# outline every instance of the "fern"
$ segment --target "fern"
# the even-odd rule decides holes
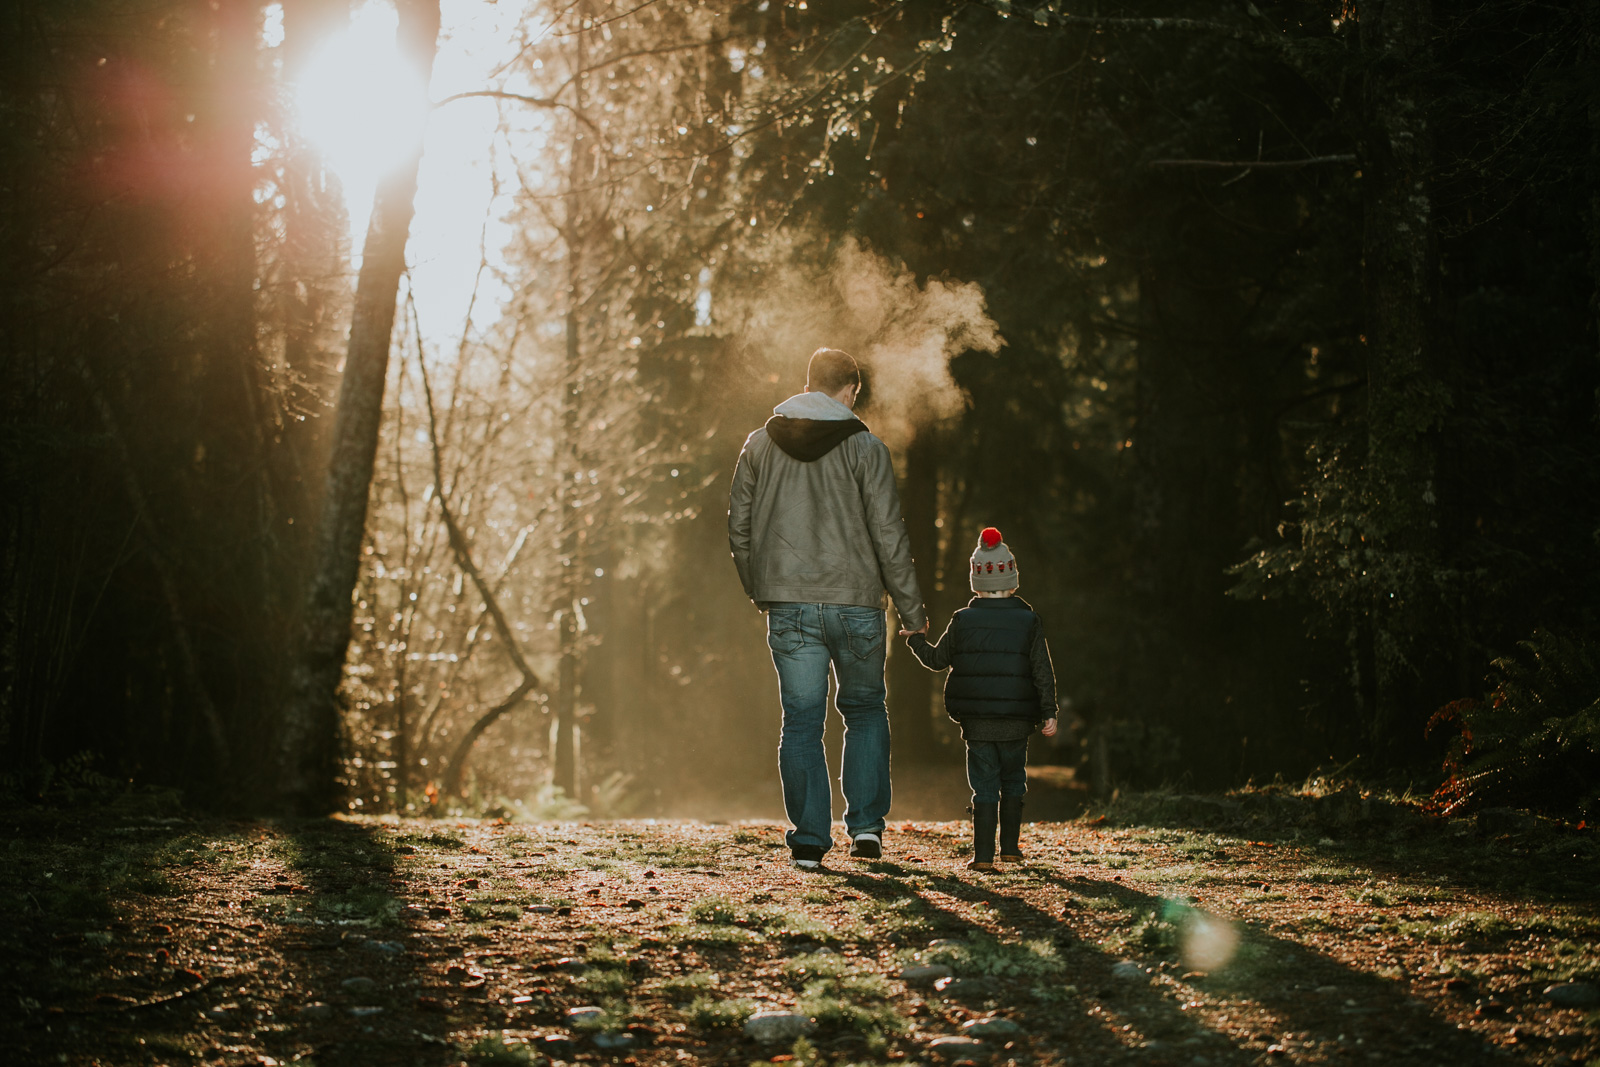
[[[1600,815],[1600,650],[1592,640],[1577,639],[1540,629],[1518,646],[1527,654],[1494,660],[1493,688],[1484,700],[1459,701],[1438,710],[1428,727],[1453,726],[1456,731],[1445,762],[1447,778],[1434,795],[1434,806],[1446,814],[1489,803],[1507,803],[1563,813],[1577,812],[1587,819]]]

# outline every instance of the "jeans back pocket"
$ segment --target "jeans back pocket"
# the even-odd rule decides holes
[[[799,611],[790,609],[774,609],[768,610],[768,642],[770,650],[782,654],[792,654],[799,651],[804,642]]]
[[[885,617],[883,611],[841,612],[840,618],[845,632],[847,644],[851,652],[859,659],[865,659],[883,650],[886,634]]]

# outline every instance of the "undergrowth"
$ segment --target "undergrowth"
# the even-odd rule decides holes
[[[1442,707],[1429,721],[1429,730],[1454,730],[1445,764],[1446,778],[1431,801],[1444,814],[1491,804],[1511,804],[1563,815],[1573,814],[1591,823],[1600,818],[1600,641],[1537,629],[1528,639],[1519,643],[1520,654],[1495,659],[1491,690],[1484,698],[1460,700]]]

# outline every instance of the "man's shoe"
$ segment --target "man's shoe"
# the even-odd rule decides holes
[[[821,869],[821,861],[826,852],[822,847],[798,845],[790,847],[793,864],[797,869],[814,871]]]
[[[992,872],[996,870],[996,864],[991,862],[982,862],[974,860],[967,865],[967,869],[982,872]]]
[[[881,835],[874,833],[863,833],[858,835],[853,839],[850,852],[851,856],[856,858],[873,859],[882,858]]]

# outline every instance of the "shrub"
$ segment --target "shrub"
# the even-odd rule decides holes
[[[894,1005],[887,1001],[891,991],[881,977],[874,981],[864,976],[837,980],[821,979],[808,983],[799,1001],[798,1010],[814,1019],[818,1027],[825,1031],[843,1030],[861,1033],[886,1035],[903,1033],[910,1027]]]
[[[499,1032],[490,1032],[465,1050],[467,1061],[475,1067],[529,1067],[537,1061],[524,1042],[518,1039],[505,1037]]]
[[[706,925],[733,925],[739,920],[739,914],[735,903],[723,897],[713,896],[702,899],[689,910],[689,917],[692,921]]]
[[[1059,974],[1066,966],[1051,942],[1044,940],[1022,942],[997,940],[987,935],[975,933],[965,941],[943,946],[933,952],[913,954],[912,959],[948,965],[961,974],[1003,977],[1021,977],[1036,978]]]
[[[711,972],[695,972],[691,973],[665,977],[657,980],[648,987],[650,991],[666,999],[674,1001],[688,1000],[699,996],[703,996],[715,989],[718,983],[718,975]]]
[[[575,983],[591,994],[598,996],[615,996],[620,995],[629,989],[632,984],[626,972],[614,970],[592,969],[582,974]]]
[[[1577,812],[1589,820],[1600,815],[1600,646],[1595,642],[1538,630],[1519,645],[1526,656],[1495,659],[1492,691],[1482,700],[1459,700],[1440,709],[1429,722],[1429,730],[1454,727],[1458,734],[1451,741],[1444,767],[1448,777],[1432,797],[1431,805],[1445,815],[1487,804],[1509,804],[1563,813]]]
[[[698,1029],[733,1028],[741,1026],[757,1009],[756,1001],[745,998],[721,998],[709,996],[696,997],[683,1014],[691,1027]]]

